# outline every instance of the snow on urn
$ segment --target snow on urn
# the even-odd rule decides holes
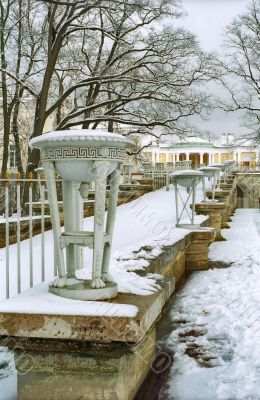
[[[191,229],[200,227],[194,224],[195,212],[195,205],[196,187],[202,180],[204,176],[203,172],[199,171],[189,170],[183,170],[181,171],[175,171],[169,175],[173,178],[173,182],[175,189],[175,195],[176,217],[176,226],[178,227]],[[181,223],[182,218],[185,213],[189,220]],[[184,194],[181,188],[185,188],[188,193],[185,200]],[[190,212],[189,200],[192,196],[192,207]],[[179,206],[179,202],[182,207],[181,210]]]
[[[225,173],[226,169],[225,164],[221,163],[216,163],[218,164],[210,164],[209,167],[214,167],[215,169],[215,167],[220,169],[221,173],[220,174],[220,178],[221,176],[224,180],[224,181],[226,180],[225,175]],[[220,179],[218,180],[219,184],[220,185]],[[219,186],[218,185],[218,189],[220,189],[220,186]]]
[[[86,300],[100,300],[115,297],[117,293],[117,285],[112,280],[108,270],[109,266],[112,239],[121,173],[121,166],[126,157],[126,148],[132,147],[134,143],[128,138],[121,135],[95,130],[76,130],[72,131],[56,131],[47,133],[30,141],[30,147],[40,149],[42,165],[45,172],[53,229],[55,256],[55,262],[59,276],[49,286],[49,291],[57,295],[73,299]],[[94,225],[94,231],[87,231],[83,229],[83,201],[88,199],[91,182],[95,182]],[[93,249],[92,272],[91,280],[76,279],[76,271],[80,266],[81,246]],[[55,179],[57,173],[62,179],[62,188],[64,215],[64,232],[61,232],[61,228]],[[108,174],[111,175],[107,217],[105,222],[106,188]],[[66,247],[66,263],[63,252]]]

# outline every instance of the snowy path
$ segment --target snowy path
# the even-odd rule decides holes
[[[170,399],[181,400],[260,400],[260,237],[259,233],[260,221],[260,212],[255,209],[239,209],[236,213],[231,224],[231,229],[223,231],[227,242],[213,243],[210,250],[210,260],[232,263],[230,267],[223,269],[216,269],[194,274],[178,295],[170,315],[172,322],[172,331],[167,339],[167,346],[174,351],[174,360],[167,386],[163,393]]]

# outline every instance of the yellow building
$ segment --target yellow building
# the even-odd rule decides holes
[[[254,167],[258,162],[258,150],[255,145],[250,144],[236,145],[226,138],[226,140],[221,144],[215,144],[205,139],[194,136],[191,136],[184,139],[176,139],[167,143],[164,143],[157,141],[150,146],[144,149],[143,153],[146,159],[150,161],[154,166],[157,162],[161,162],[165,164],[169,162],[188,161],[188,160],[192,161],[192,166],[196,168],[201,165],[207,165],[221,163],[227,160],[235,160],[238,166],[243,166]]]

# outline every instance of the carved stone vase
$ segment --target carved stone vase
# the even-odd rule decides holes
[[[118,134],[114,134],[99,130],[50,131],[49,132],[30,141],[30,147],[40,149],[41,162],[45,172],[53,229],[55,256],[55,264],[57,268],[57,277],[49,286],[49,291],[63,297],[82,300],[99,300],[111,298],[117,296],[117,286],[109,274],[109,265],[113,232],[115,219],[122,165],[126,157],[126,149],[135,145],[130,139]],[[82,228],[83,224],[82,201],[88,199],[91,182],[95,182],[94,231],[87,231]],[[80,265],[80,246],[93,248],[92,275],[91,280],[77,279],[76,272]],[[57,174],[62,178],[63,203],[64,211],[64,230],[62,233],[59,213],[55,178]],[[110,177],[110,190],[108,200],[108,210],[105,224],[106,188],[108,174]],[[64,256],[63,249],[66,249],[66,260]]]

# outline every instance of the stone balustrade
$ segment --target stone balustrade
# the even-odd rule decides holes
[[[216,228],[216,240],[223,240],[221,233],[221,229],[225,228],[229,228],[228,222],[230,221],[230,216],[233,214],[236,207],[236,180],[234,175],[228,179],[226,183],[221,182],[220,186],[221,190],[217,190],[215,193],[215,199],[219,201],[215,203],[203,203],[196,204],[195,209],[197,214],[208,215],[210,219],[209,222],[209,226]],[[212,197],[212,192],[207,192],[207,196],[210,200]]]

